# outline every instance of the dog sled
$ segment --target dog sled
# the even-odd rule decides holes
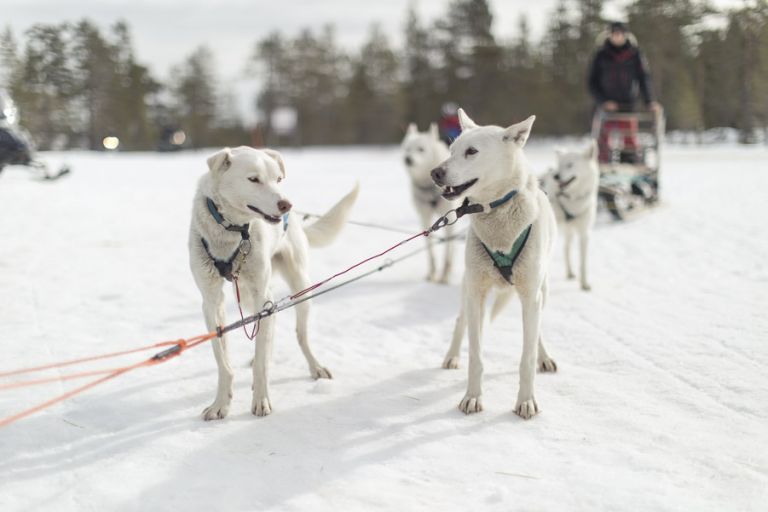
[[[602,206],[607,209],[614,219],[622,220],[656,203],[659,197],[660,144],[664,133],[664,118],[662,112],[607,112],[599,109],[593,120],[592,135],[598,143],[598,159],[600,170],[599,200]]]
[[[54,172],[50,172],[48,165],[43,161],[36,158],[34,154],[34,147],[28,133],[18,125],[17,110],[13,101],[4,91],[0,89],[0,173],[7,166],[17,165],[34,169],[40,173],[45,180],[55,180],[71,172],[67,166],[63,166]]]

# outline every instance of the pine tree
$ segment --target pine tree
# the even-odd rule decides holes
[[[10,90],[15,79],[15,75],[19,73],[19,64],[18,47],[12,32],[10,26],[6,26],[2,34],[0,34],[0,88]]]
[[[403,98],[404,116],[401,121],[402,129],[411,121],[424,128],[434,121],[440,109],[441,100],[438,96],[439,89],[437,71],[434,64],[433,47],[434,43],[430,38],[428,29],[424,28],[412,4],[408,11],[405,29],[405,44],[402,61],[404,79],[401,86]]]
[[[37,24],[26,32],[27,39],[18,81],[12,85],[12,94],[19,106],[21,123],[31,132],[38,146],[42,149],[47,149],[62,135],[71,136],[78,128],[80,120],[71,102],[77,91],[77,83],[69,56],[72,45],[72,31],[68,24],[49,25]]]
[[[352,76],[347,87],[348,91],[346,103],[347,118],[351,132],[349,140],[355,143],[382,143],[389,142],[400,135],[399,127],[400,117],[398,103],[399,82],[398,77],[398,60],[381,28],[377,25],[372,25],[369,38],[363,47],[359,56],[352,63]]]
[[[182,64],[173,68],[171,74],[171,81],[173,85],[170,89],[174,100],[174,108],[178,119],[191,140],[191,146],[198,148],[208,146],[215,117],[216,99],[212,54],[206,46],[200,46],[188,56]]]

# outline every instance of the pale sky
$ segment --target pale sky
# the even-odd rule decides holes
[[[10,25],[18,38],[34,23],[78,20],[87,17],[105,29],[120,18],[126,20],[130,26],[139,60],[148,64],[158,76],[163,77],[171,65],[178,63],[196,47],[204,43],[213,51],[220,65],[219,75],[229,77],[239,74],[251,54],[255,42],[275,30],[294,35],[304,27],[318,28],[330,22],[336,26],[338,42],[345,46],[356,47],[364,40],[372,23],[380,23],[395,45],[400,43],[408,7],[414,0],[387,0],[371,1],[349,0],[96,0],[1,0],[0,25]],[[490,0],[495,18],[495,33],[504,40],[516,36],[519,15],[527,13],[535,37],[541,34],[557,0]],[[415,4],[423,20],[432,20],[442,15],[450,4],[450,0],[415,0]]]
[[[255,85],[243,77],[243,71],[257,41],[276,30],[292,36],[305,27],[317,29],[330,22],[336,26],[337,40],[344,47],[355,48],[364,41],[371,24],[380,23],[394,45],[400,45],[408,6],[414,2],[423,22],[429,22],[444,14],[450,4],[449,0],[382,0],[376,1],[346,0],[33,0],[0,0],[0,28],[9,25],[19,41],[25,30],[35,23],[51,23],[89,18],[105,30],[119,18],[128,22],[139,62],[148,65],[157,79],[166,80],[171,66],[180,62],[198,46],[205,43],[212,51],[217,63],[216,73],[223,89],[231,90],[243,101],[250,101]],[[490,0],[494,21],[494,32],[502,41],[516,37],[519,17],[527,14],[535,42],[543,32],[558,0]],[[606,15],[613,18],[620,17],[625,0],[607,1]],[[721,7],[739,4],[744,0],[714,0],[714,4]]]

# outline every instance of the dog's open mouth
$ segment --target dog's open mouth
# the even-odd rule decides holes
[[[573,176],[566,180],[563,180],[557,179],[557,182],[559,186],[559,190],[562,191],[564,190],[576,180],[576,176]]]
[[[270,223],[275,224],[279,223],[282,219],[279,217],[269,215],[263,212],[259,209],[251,205],[247,205],[248,208],[257,213],[263,216],[263,217],[266,221]]]
[[[446,186],[443,190],[442,196],[446,199],[452,199],[460,195],[476,183],[479,180],[476,178],[465,183],[461,185],[455,186]]]

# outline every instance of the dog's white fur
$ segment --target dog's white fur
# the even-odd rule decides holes
[[[458,407],[466,414],[482,411],[482,382],[483,364],[481,358],[482,334],[486,299],[491,288],[499,289],[494,309],[497,314],[516,291],[522,304],[523,347],[520,365],[520,386],[514,412],[527,420],[539,411],[534,394],[534,377],[537,367],[543,371],[556,371],[556,364],[548,355],[544,347],[540,330],[541,314],[547,291],[547,268],[556,234],[556,222],[549,202],[528,167],[523,151],[535,117],[505,128],[494,126],[478,126],[459,108],[462,133],[450,147],[451,156],[431,173],[436,183],[450,189],[477,179],[476,183],[459,195],[484,206],[485,212],[470,215],[471,226],[466,245],[465,272],[462,287],[462,305],[455,327],[451,344],[443,364],[444,368],[457,368],[464,331],[468,331],[469,343],[468,388]],[[513,267],[513,287],[499,273],[483,247],[483,242],[490,250],[508,252],[521,232],[532,223],[532,228],[528,241]],[[489,203],[503,197],[514,188],[518,194],[502,205],[491,210]]]
[[[412,198],[423,229],[428,229],[439,215],[455,206],[452,202],[445,199],[441,196],[440,189],[433,183],[429,172],[437,166],[449,156],[449,150],[445,143],[440,140],[437,125],[433,122],[427,132],[419,132],[416,124],[411,123],[402,142],[401,147],[405,166],[411,181]],[[445,255],[444,264],[441,273],[437,268],[433,245],[432,237],[426,237],[429,270],[427,276],[427,280],[445,283],[449,281],[452,265],[453,247],[450,239],[445,242]],[[446,237],[450,238],[453,234],[453,226],[448,226],[445,231]]]
[[[597,145],[593,140],[584,151],[571,151],[557,150],[557,168],[545,175],[544,184],[558,223],[564,236],[564,245],[566,272],[568,279],[573,279],[575,275],[572,268],[570,254],[573,237],[578,235],[580,261],[579,262],[579,277],[581,288],[586,291],[591,289],[588,277],[588,248],[590,233],[595,223],[598,201],[599,169],[597,159]],[[568,215],[573,216],[569,221]]]
[[[214,220],[206,204],[206,198],[212,198],[224,219],[232,224],[249,225],[251,249],[241,268],[238,280],[242,304],[250,313],[260,310],[266,302],[272,300],[270,285],[274,269],[283,276],[293,292],[306,288],[310,283],[307,274],[307,246],[320,246],[331,242],[344,226],[358,193],[357,186],[314,224],[303,228],[298,218],[290,216],[285,232],[282,222],[278,202],[286,200],[278,185],[285,176],[285,162],[277,151],[267,149],[259,150],[248,147],[225,148],[208,158],[209,172],[201,177],[194,200],[189,238],[190,266],[195,281],[202,295],[204,317],[209,332],[225,324],[223,284],[225,280],[218,273],[200,240],[205,239],[213,256],[220,260],[227,260],[236,250],[241,240],[240,233],[228,231]],[[268,387],[268,366],[274,334],[274,315],[262,320],[255,342],[255,356],[253,362],[253,390],[252,413],[258,416],[269,415],[272,409]],[[232,398],[233,371],[228,358],[226,336],[213,340],[213,348],[218,368],[218,388],[213,403],[203,411],[203,418],[208,420],[223,418],[227,415]],[[298,343],[308,363],[311,376],[315,378],[331,378],[331,373],[315,359],[308,345],[308,323],[309,302],[296,305]],[[264,215],[254,212],[249,206],[258,208]]]

